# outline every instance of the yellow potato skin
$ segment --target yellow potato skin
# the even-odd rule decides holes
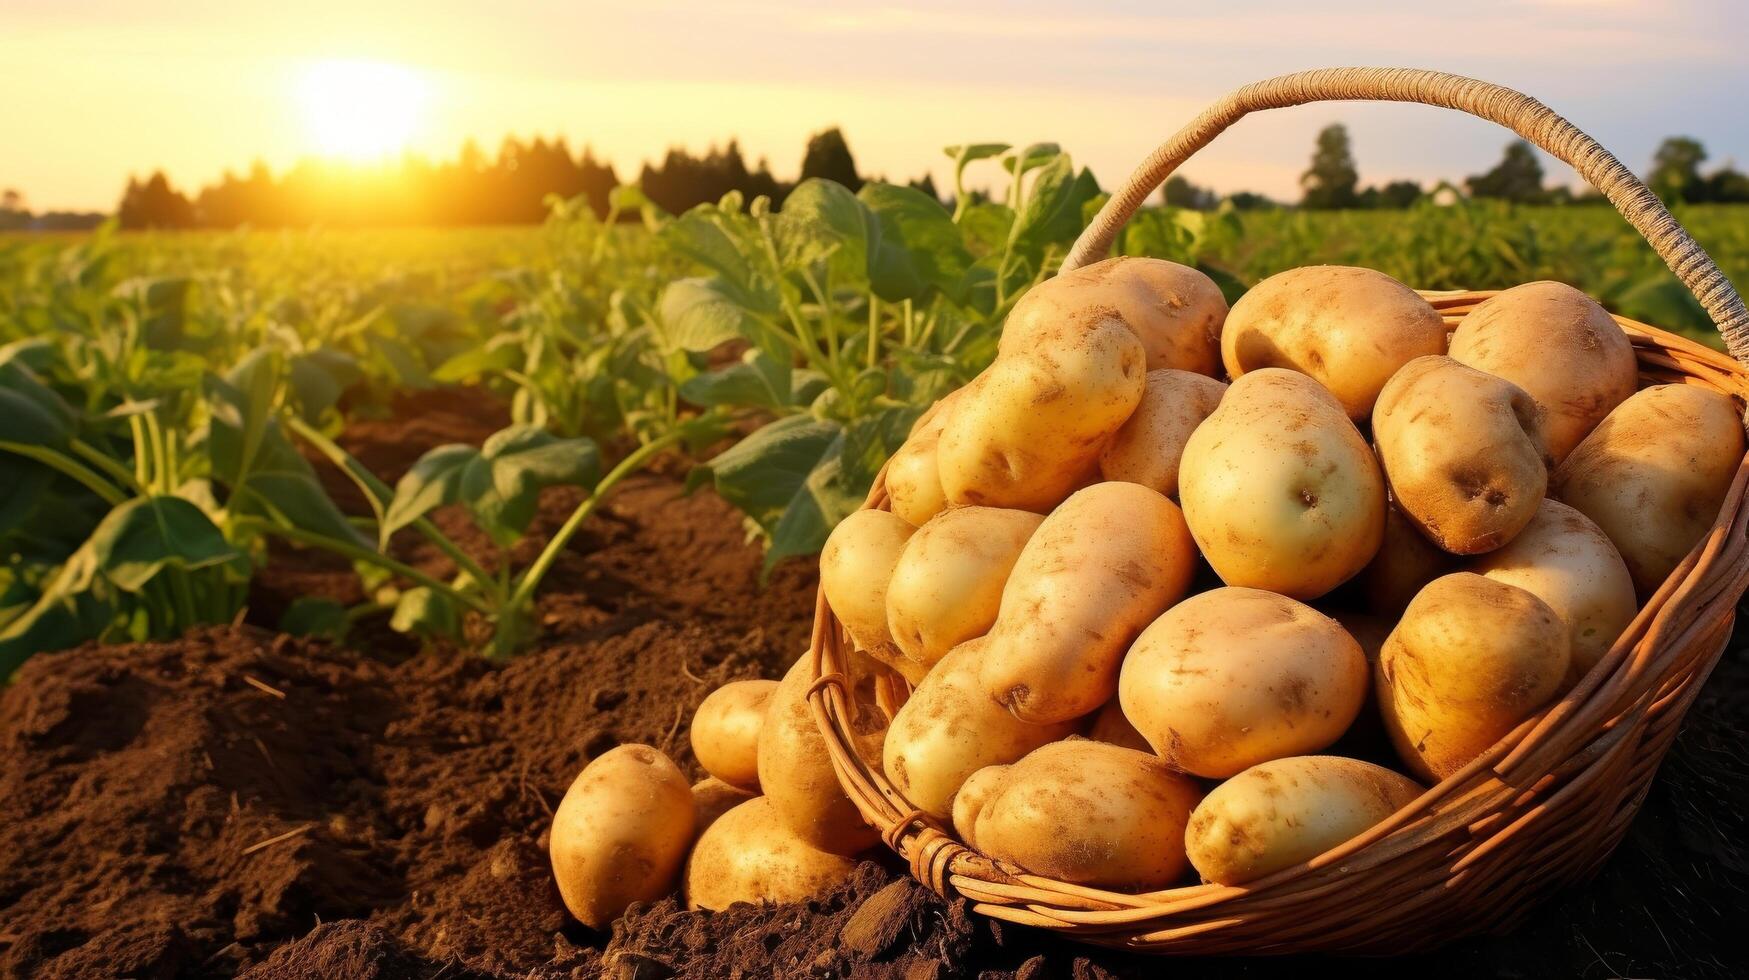
[[[1259,282],[1234,305],[1221,335],[1222,358],[1232,379],[1263,368],[1285,368],[1308,374],[1333,393],[1352,420],[1368,419],[1383,385],[1402,366],[1417,357],[1445,352],[1446,335],[1441,314],[1410,288],[1384,274],[1369,269],[1339,266],[1311,266],[1288,270]]]
[[[695,835],[702,835],[709,826],[735,806],[755,798],[758,794],[733,786],[714,777],[707,777],[693,784],[691,789],[696,817]]]
[[[954,797],[952,809],[952,824],[961,841],[970,847],[977,848],[974,837],[976,818],[991,795],[999,786],[1010,765],[1004,764],[983,767],[967,777]]]
[[[1154,749],[1123,713],[1120,698],[1113,698],[1104,705],[1094,717],[1086,733],[1090,740],[1151,753]]]
[[[976,813],[973,837],[982,853],[1036,874],[1068,882],[1123,891],[1140,891],[1169,885],[1185,871],[1184,829],[1202,794],[1199,786],[1151,754],[1077,738],[1045,745],[1005,769]]]
[[[1032,288],[1016,305],[1005,324],[999,347],[1000,355],[1027,348],[1056,323],[1083,315],[1090,309],[1111,309],[1143,344],[1147,370],[1172,369],[1212,376],[1221,370],[1219,337],[1229,308],[1218,286],[1206,275],[1193,268],[1161,259],[1123,256],[1111,258],[1058,275]]]
[[[1003,354],[961,394],[949,414],[935,453],[943,488],[949,504],[989,506],[1047,512],[1063,501],[1095,465],[1102,447],[1139,405],[1145,382],[1145,353],[1135,334],[1110,310],[1095,308],[1040,329],[1025,347]]]
[[[1299,756],[1268,761],[1244,770],[1211,791],[1192,813],[1186,832],[1187,857],[1204,881],[1227,885],[1242,884],[1306,862],[1354,838],[1419,797],[1424,790],[1419,784],[1389,769],[1358,760],[1333,756]]]
[[[937,448],[953,402],[966,388],[961,388],[941,399],[919,418],[905,442],[891,457],[886,467],[884,481],[888,492],[890,510],[915,527],[920,527],[948,506],[940,475]]]
[[[1448,356],[1473,368],[1504,379],[1524,389],[1542,409],[1541,432],[1551,459],[1558,464],[1618,405],[1637,389],[1638,366],[1631,342],[1619,325],[1599,304],[1579,290],[1560,282],[1540,281],[1512,287],[1483,302],[1465,316],[1452,335]]]
[[[1581,511],[1606,533],[1625,560],[1641,599],[1651,596],[1711,528],[1743,457],[1745,446],[1740,407],[1729,397],[1695,385],[1659,385],[1642,390],[1623,402],[1570,454],[1551,480],[1551,495]]]
[[[1103,479],[1139,483],[1172,498],[1178,495],[1180,462],[1191,433],[1216,409],[1228,386],[1222,381],[1185,371],[1162,369],[1148,372],[1142,401],[1132,416],[1122,425],[1101,454],[1099,464]]]
[[[1632,575],[1611,541],[1597,525],[1573,508],[1554,499],[1545,499],[1530,524],[1509,545],[1480,557],[1469,569],[1493,580],[1524,588],[1548,604],[1569,628],[1571,659],[1567,684],[1574,683],[1602,658],[1634,617],[1638,607]]]
[[[1441,355],[1413,360],[1390,379],[1377,401],[1372,429],[1391,494],[1400,509],[1427,538],[1449,553],[1464,555],[1479,554],[1505,545],[1529,523],[1548,487],[1548,457],[1540,435],[1542,411],[1522,388]]]
[[[1040,746],[1073,734],[1075,722],[1035,725],[1018,720],[984,691],[978,682],[978,667],[986,642],[976,639],[956,648],[931,671],[896,714],[887,733],[883,749],[883,769],[893,784],[915,807],[944,820],[951,816],[954,798],[968,776],[987,766],[1013,762]]]
[[[1412,601],[1381,651],[1376,676],[1376,691],[1388,734],[1409,770],[1424,780],[1437,781],[1453,774],[1564,691],[1570,661],[1568,629],[1552,608],[1528,591],[1469,572],[1456,572],[1434,580]]]
[[[706,772],[727,783],[748,791],[758,792],[757,749],[760,731],[770,699],[778,687],[778,681],[759,679],[728,682],[706,697],[694,714],[689,736],[695,758]]]
[[[757,754],[760,786],[771,806],[792,832],[812,847],[838,854],[851,855],[873,846],[880,838],[841,788],[822,735],[817,728],[805,695],[811,683],[806,655],[792,666],[772,695],[760,733]],[[879,764],[886,727],[885,720],[866,698],[857,701],[858,713],[854,720],[855,748],[869,765]]]
[[[995,621],[1007,579],[1022,549],[1045,518],[1028,511],[963,506],[937,515],[920,528],[905,545],[886,592],[886,617],[894,641],[907,658],[925,669],[933,666],[957,645],[986,633]]]
[[[1305,604],[1267,591],[1229,587],[1198,594],[1171,608],[1140,635],[1123,663],[1118,692],[1124,715],[1170,766],[1197,776],[1226,778],[1260,762],[1317,751],[1331,744],[1354,722],[1365,700],[1368,682],[1367,659],[1358,642],[1333,620]]]
[[[1377,460],[1333,397],[1308,376],[1274,367],[1251,372],[1233,383],[1217,409],[1189,437],[1180,467],[1179,490],[1186,520],[1203,555],[1225,583],[1277,592],[1298,599],[1317,598],[1356,574],[1373,558],[1383,537],[1386,505],[1384,483]]]
[[[822,894],[849,877],[857,863],[855,859],[815,848],[792,831],[766,797],[756,797],[730,809],[707,828],[698,841],[685,868],[685,892],[687,908],[720,911],[739,901],[756,904],[799,902]]]
[[[988,634],[978,677],[984,691],[1019,719],[1034,724],[1065,722],[1094,712],[1115,693],[1120,662],[1137,632],[1185,594],[1194,570],[1195,548],[1178,507],[1159,493],[1134,483],[1099,483],[1079,491],[1043,521],[1024,547],[1004,589],[997,621]]]
[[[634,902],[652,901],[672,892],[693,836],[696,818],[691,789],[678,767],[660,751],[646,745],[628,744],[614,748],[593,760],[571,784],[555,813],[548,847],[558,889],[566,906],[579,921],[601,930]]]
[[[1378,552],[1357,578],[1369,608],[1381,614],[1399,614],[1419,590],[1433,579],[1456,569],[1459,560],[1428,539],[1393,501],[1388,505],[1382,541]]]
[[[887,621],[887,591],[895,568],[916,527],[891,512],[863,508],[847,516],[830,534],[820,555],[820,582],[829,605],[859,650],[903,673],[915,670],[894,644]]]

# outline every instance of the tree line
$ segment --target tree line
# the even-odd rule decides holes
[[[609,192],[622,181],[611,162],[598,160],[589,148],[575,155],[563,139],[506,139],[492,156],[470,140],[454,160],[434,162],[410,154],[390,163],[365,165],[306,159],[277,176],[259,161],[244,174],[227,171],[219,181],[185,195],[160,170],[143,179],[130,178],[115,214],[123,228],[197,228],[501,224],[538,222],[548,214],[548,196],[586,199],[599,216],[607,213]],[[1596,192],[1546,186],[1543,168],[1531,145],[1519,139],[1507,145],[1499,163],[1484,173],[1429,188],[1407,179],[1363,187],[1347,127],[1335,123],[1318,133],[1297,202],[1284,202],[1247,190],[1223,196],[1175,174],[1163,188],[1163,201],[1170,206],[1206,210],[1225,204],[1241,210],[1294,206],[1310,210],[1404,208],[1429,195],[1450,194],[1528,204],[1601,203]],[[763,195],[780,204],[794,184],[777,179],[764,158],[750,165],[735,140],[700,154],[674,147],[657,163],[644,163],[634,180],[653,203],[674,214],[738,190],[747,198]],[[1670,137],[1660,145],[1646,180],[1661,197],[1672,203],[1749,203],[1749,177],[1729,165],[1702,172],[1708,157],[1703,144],[1690,137]],[[843,133],[835,127],[813,135],[805,147],[798,181],[821,176],[857,190],[864,181]],[[32,214],[17,191],[0,191],[0,230],[93,227],[103,215],[66,212]],[[939,197],[927,175],[910,185]]]

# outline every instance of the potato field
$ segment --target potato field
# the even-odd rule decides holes
[[[854,651],[915,689],[868,756],[920,813],[1012,866],[1085,887],[1143,892],[1194,880],[1241,887],[1349,840],[1450,775],[1585,675],[1719,512],[1668,517],[1651,478],[1636,510],[1610,496],[1626,479],[1583,443],[1601,425],[1679,428],[1669,470],[1722,493],[1743,453],[1731,405],[1634,395],[1633,351],[1620,331],[1619,378],[1566,428],[1530,420],[1544,391],[1500,380],[1519,368],[1449,323],[1410,290],[1495,290],[1553,279],[1618,315],[1721,349],[1708,315],[1613,208],[1426,199],[1405,210],[1141,210],[1113,252],[1176,262],[1169,307],[1211,310],[1211,349],[1192,355],[1141,347],[1122,327],[1066,341],[1075,280],[1057,269],[1106,194],[1055,145],[955,147],[957,206],[900,184],[803,181],[779,209],[737,195],[673,216],[623,185],[605,214],[556,198],[538,227],[0,235],[0,849],[0,976],[957,977],[1299,976],[1305,964],[1271,959],[1159,961],[990,917],[922,886],[845,801],[789,840],[810,791],[774,787],[826,758],[790,758],[784,729],[813,731],[803,675],[821,586]],[[1356,976],[1730,976],[1745,965],[1729,930],[1749,898],[1749,666],[1739,630],[1701,692],[1623,844],[1590,882],[1557,894],[1508,934],[1471,938],[1410,960],[1322,963]],[[1327,289],[1405,324],[1387,371],[1321,347],[1306,367],[1264,312]],[[1001,382],[1021,351],[1058,345],[1132,387],[1124,404]],[[1246,823],[1249,806],[1282,778],[1318,784],[1281,806],[1315,810],[1321,792],[1353,803],[1309,848]],[[1691,205],[1676,214],[1735,283],[1749,284],[1749,206]],[[1421,685],[1492,670],[1513,674],[1512,693],[1446,723]],[[1287,412],[1321,476],[1268,469]],[[1008,421],[995,433],[941,431],[952,399]],[[1105,808],[1107,786],[1136,797],[1135,826],[1172,829],[1164,851]],[[1319,264],[1376,270],[1340,286],[1272,275]],[[1128,584],[1063,583],[1081,548]],[[1315,662],[1287,699],[1269,685],[1290,648]],[[635,872],[601,862],[621,831],[651,850]],[[1546,552],[1575,580],[1573,606],[1544,600]],[[1186,671],[1242,691],[1217,711]],[[979,464],[935,475],[935,439]],[[1074,813],[1057,824],[1027,807],[1054,792]],[[1115,843],[1101,863],[1077,845],[1088,826]],[[1483,469],[1461,501],[1433,483]],[[1554,346],[1541,361],[1578,364],[1591,348]],[[883,471],[882,510],[859,512]],[[1455,634],[1482,637],[1453,665]],[[1707,462],[1735,434],[1730,467]]]

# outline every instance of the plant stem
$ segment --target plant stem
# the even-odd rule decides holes
[[[601,479],[589,496],[582,501],[548,543],[536,560],[517,577],[517,586],[508,603],[509,610],[514,611],[526,605],[559,555],[600,502],[614,486],[664,450],[681,442],[684,432],[677,430],[644,445],[627,456]]]
[[[130,469],[106,454],[80,439],[72,439],[69,445],[73,452],[101,470],[123,487],[137,493],[144,493],[144,488],[136,482],[134,473]]]
[[[129,424],[134,446],[135,481],[143,487],[150,487],[153,482],[153,474],[151,470],[151,447],[140,416],[137,414],[129,416]]]
[[[868,297],[868,324],[867,367],[871,369],[877,367],[880,342],[879,299],[871,291]]]
[[[0,440],[0,451],[6,451],[35,460],[77,481],[112,506],[120,505],[127,499],[127,495],[105,480],[100,474],[58,451],[44,447]]]
[[[449,584],[382,553],[351,543],[299,528],[253,520],[245,520],[264,532],[282,537],[294,542],[332,551],[354,560],[371,564],[415,582],[485,615],[491,615],[496,611],[491,602],[459,590]]]

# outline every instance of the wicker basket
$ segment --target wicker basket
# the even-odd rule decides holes
[[[855,696],[848,641],[822,596],[818,602],[810,655],[815,678],[809,699],[845,791],[921,881],[943,895],[962,895],[983,915],[1062,932],[1086,942],[1170,954],[1275,954],[1312,951],[1399,952],[1427,948],[1463,935],[1508,929],[1548,893],[1590,875],[1621,840],[1688,708],[1725,647],[1737,602],[1749,584],[1749,509],[1744,506],[1749,467],[1741,464],[1715,525],[1644,607],[1604,659],[1567,695],[1385,822],[1315,859],[1240,887],[1197,885],[1140,894],[1115,893],[1028,875],[967,848],[945,827],[908,803],[879,770],[852,753],[845,723]],[[1571,164],[1639,230],[1707,309],[1738,359],[1749,353],[1749,313],[1717,267],[1642,183],[1597,144],[1540,103],[1508,89],[1456,76],[1408,69],[1331,69],[1285,76],[1245,87],[1209,109],[1151,155],[1097,216],[1063,264],[1069,270],[1103,257],[1121,224],[1182,161],[1249,111],[1329,100],[1400,100],[1457,109],[1500,123]],[[1749,372],[1735,359],[1660,329],[1617,317],[1636,348],[1643,383],[1697,383],[1742,399],[1749,395]],[[1490,293],[1425,293],[1451,324]],[[909,689],[890,675],[874,686],[881,707],[890,712]],[[886,508],[884,481],[877,478],[866,507]]]

